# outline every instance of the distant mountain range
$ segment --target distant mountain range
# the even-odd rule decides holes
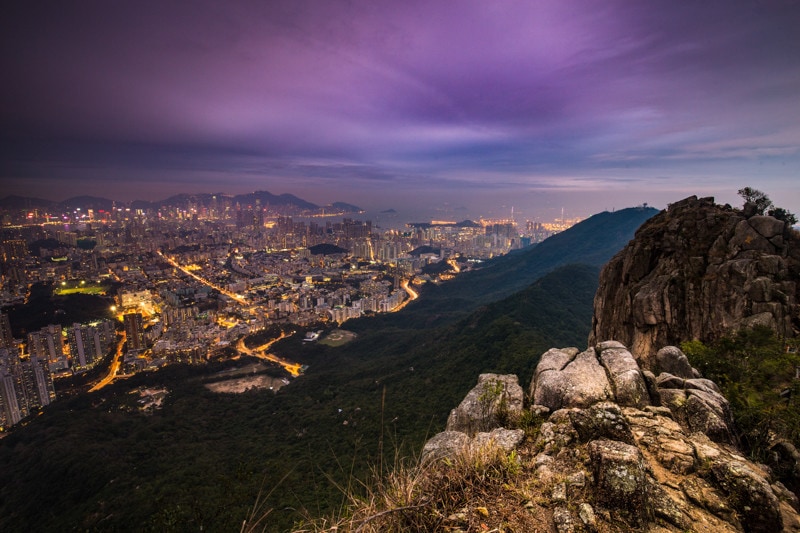
[[[153,202],[138,200],[128,203],[115,201],[110,199],[90,196],[78,196],[59,202],[33,197],[10,195],[0,199],[0,209],[46,209],[60,211],[71,211],[78,209],[111,210],[114,205],[146,210],[167,207],[185,208],[192,206],[212,207],[222,201],[245,207],[261,206],[305,212],[335,211],[341,213],[356,213],[364,211],[360,207],[344,202],[335,202],[326,206],[320,206],[291,194],[275,195],[267,191],[257,191],[250,193],[232,196],[222,193],[180,194],[158,201]]]

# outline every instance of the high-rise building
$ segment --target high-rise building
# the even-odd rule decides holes
[[[17,400],[13,377],[9,374],[5,372],[0,367],[0,425],[5,427],[13,425],[17,423],[23,418]]]
[[[28,352],[32,355],[34,355],[49,362],[54,362],[64,358],[62,331],[61,325],[49,325],[36,332],[32,332],[28,334]]]
[[[91,361],[91,343],[87,343],[88,337],[88,328],[79,324],[74,324],[68,330],[68,342],[70,349],[70,355],[72,362],[73,369],[80,371],[86,368]]]
[[[29,414],[27,398],[25,391],[23,377],[23,371],[20,359],[16,350],[10,350],[6,348],[0,348],[0,396],[3,402],[5,422],[6,425],[14,425]]]
[[[52,378],[47,361],[33,356],[26,360],[21,360],[17,352],[2,348],[0,352],[0,426],[12,426],[43,406],[48,405],[56,399],[56,395]]]
[[[0,313],[0,348],[6,348],[10,349],[15,345],[14,340],[9,319],[8,314],[4,313]]]
[[[31,379],[30,383],[26,383],[26,387],[28,393],[30,408],[32,409],[48,405],[56,399],[56,395],[52,375],[46,360],[41,360],[35,356],[31,356],[29,362]]]
[[[146,349],[146,342],[144,334],[143,318],[141,313],[129,313],[124,315],[124,324],[127,342],[127,351],[140,351]]]

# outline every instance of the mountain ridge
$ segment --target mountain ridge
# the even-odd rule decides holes
[[[129,202],[119,202],[111,199],[84,195],[74,197],[60,201],[55,201],[39,198],[10,195],[0,199],[0,208],[9,209],[17,209],[40,208],[72,210],[76,208],[110,210],[113,205],[125,206],[129,205],[132,209],[155,209],[163,207],[186,207],[190,204],[199,204],[207,207],[211,206],[216,198],[224,198],[234,204],[238,203],[245,206],[254,206],[258,203],[263,206],[275,206],[297,209],[301,211],[316,211],[332,207],[340,211],[344,214],[364,211],[356,205],[343,202],[335,202],[327,206],[320,206],[288,193],[276,195],[266,191],[260,190],[249,193],[234,195],[230,195],[223,193],[180,193],[161,200],[154,201],[136,200]]]

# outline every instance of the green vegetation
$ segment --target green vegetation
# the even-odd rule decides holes
[[[766,214],[775,218],[793,225],[797,223],[798,219],[794,214],[783,208],[776,207],[767,195],[761,191],[750,187],[746,187],[738,191],[739,196],[741,196],[745,202],[745,209],[751,208],[755,214],[760,215]]]
[[[763,326],[748,330],[743,330],[731,337],[723,338],[709,346],[693,341],[682,344],[682,348],[689,358],[692,365],[699,369],[705,377],[714,381],[719,385],[724,396],[729,400],[734,417],[741,432],[742,443],[756,460],[764,461],[768,450],[775,438],[785,438],[800,446],[800,380],[795,379],[795,370],[800,364],[800,356],[797,352],[797,343],[787,345],[785,341],[776,337],[772,330]]]
[[[241,394],[216,394],[202,386],[219,368],[174,366],[121,381],[99,392],[59,401],[31,423],[0,440],[0,530],[126,529],[131,524],[142,524],[141,530],[237,530],[250,514],[260,493],[262,508],[271,510],[267,521],[271,530],[284,531],[299,521],[339,512],[349,504],[341,489],[351,480],[358,496],[366,495],[365,483],[373,476],[370,465],[391,464],[395,452],[402,458],[416,455],[426,439],[443,428],[448,412],[473,387],[479,372],[517,373],[526,387],[541,353],[553,346],[584,345],[591,319],[593,297],[597,283],[597,269],[573,265],[556,271],[519,293],[483,308],[462,320],[436,329],[418,330],[399,320],[390,328],[363,328],[357,339],[339,348],[304,342],[299,334],[274,345],[274,352],[310,366],[307,373],[279,391],[252,391]],[[129,390],[142,386],[166,386],[170,391],[162,409],[149,416],[131,409]]]
[[[70,293],[62,296],[54,295],[54,285],[49,283],[36,283],[31,288],[27,303],[11,306],[6,309],[14,334],[17,338],[24,338],[28,332],[35,331],[50,324],[58,324],[64,326],[68,326],[74,323],[86,323],[100,319],[113,319],[111,308],[114,302],[112,298],[98,294]]]
[[[110,286],[99,282],[80,280],[72,280],[68,282],[62,282],[55,287],[53,294],[57,296],[64,296],[72,294],[106,295]]]

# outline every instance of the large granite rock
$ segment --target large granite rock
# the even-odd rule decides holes
[[[567,407],[587,407],[599,401],[610,399],[613,393],[605,371],[598,360],[594,349],[590,348],[584,352],[570,356],[572,352],[550,349],[542,358],[543,365],[536,370],[531,385],[531,395],[534,404],[546,406],[552,411]]]
[[[601,343],[596,350],[600,354],[599,359],[605,369],[610,381],[616,401],[620,406],[642,407],[649,404],[650,400],[644,378],[638,365],[630,352],[622,344],[611,345],[607,343]]]
[[[800,330],[800,235],[781,221],[768,216],[750,216],[729,206],[717,206],[711,198],[697,198],[693,196],[674,204],[642,225],[631,242],[606,265],[601,274],[589,344],[594,345],[598,339],[616,339],[626,345],[645,369],[656,373],[665,372],[688,378],[686,364],[674,360],[672,366],[662,366],[657,355],[659,348],[692,339],[710,342],[735,330],[760,324],[773,328],[780,336],[794,337]]]
[[[579,407],[587,407],[601,401],[612,400],[621,405],[641,407],[650,403],[650,398],[644,377],[635,360],[625,346],[615,341],[607,341],[578,354],[575,348],[561,350],[552,349],[545,353],[535,371],[530,387],[530,395],[534,404],[544,406],[553,411],[564,408]]]
[[[696,377],[681,351],[673,347],[659,352],[659,365],[676,373],[663,372],[657,377],[641,370],[624,344],[607,340],[579,354],[577,349],[549,350],[540,360],[531,383],[531,412],[546,419],[536,431],[500,427],[468,434],[469,430],[485,420],[475,408],[488,391],[515,390],[516,379],[512,376],[482,375],[477,386],[468,394],[448,430],[437,435],[424,446],[422,464],[451,468],[459,461],[436,462],[443,458],[470,457],[469,465],[481,457],[497,458],[496,451],[507,455],[501,461],[515,460],[515,467],[531,478],[521,482],[510,481],[530,501],[546,501],[551,523],[538,524],[542,529],[561,532],[598,531],[617,532],[637,530],[679,533],[687,531],[800,533],[799,499],[775,478],[770,468],[750,462],[736,448],[727,401],[712,381]],[[788,442],[775,448],[776,466],[792,469],[798,462],[800,455]],[[488,521],[498,509],[479,506]],[[465,420],[464,431],[451,430]]]
[[[472,435],[478,432],[488,431],[517,416],[521,413],[523,404],[523,392],[516,375],[481,374],[478,379],[478,383],[467,395],[457,408],[453,409],[448,418],[446,430],[451,431],[459,431]]]

